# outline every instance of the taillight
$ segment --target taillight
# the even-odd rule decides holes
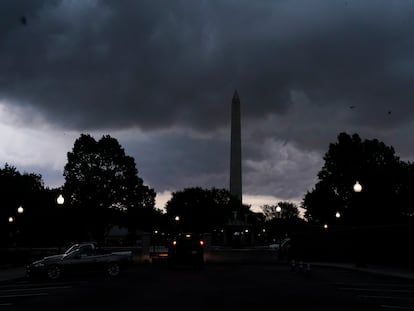
[[[202,240],[199,241],[200,246],[204,246],[204,241]]]

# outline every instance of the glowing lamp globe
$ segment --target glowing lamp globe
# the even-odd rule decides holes
[[[362,187],[360,183],[357,181],[353,187],[353,190],[356,192],[360,192],[362,191]]]
[[[60,194],[57,199],[57,203],[60,205],[64,204],[64,196],[63,198],[62,194]]]

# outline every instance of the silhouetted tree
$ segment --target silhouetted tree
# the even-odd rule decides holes
[[[299,210],[297,205],[291,202],[281,201],[274,205],[263,205],[261,208],[266,219],[265,224],[266,234],[270,240],[277,242],[281,242],[283,238],[290,236],[292,232],[303,229],[302,228],[304,220],[299,217]],[[277,207],[280,207],[280,212],[277,211]]]
[[[45,206],[47,202],[44,195],[45,190],[41,175],[30,173],[20,173],[15,167],[5,164],[4,168],[0,170],[0,193],[1,197],[0,214],[0,237],[0,243],[5,244],[9,243],[26,244],[30,243],[36,239],[45,227],[51,228],[47,225]],[[21,206],[24,211],[21,215],[17,210]],[[11,216],[14,221],[10,224],[8,220]],[[34,227],[39,225],[39,229]]]
[[[67,204],[77,212],[73,221],[75,226],[83,226],[82,230],[90,235],[83,238],[91,238],[102,241],[111,224],[127,225],[132,231],[149,223],[155,204],[155,194],[154,190],[143,184],[143,180],[139,177],[134,159],[126,155],[124,150],[116,139],[108,135],[104,136],[98,141],[89,135],[83,133],[75,142],[72,151],[67,154],[68,161],[64,168],[64,175],[65,179],[64,190],[67,197]]]
[[[397,190],[401,212],[404,218],[409,219],[413,219],[414,215],[414,204],[413,200],[414,186],[414,163],[408,162],[403,162],[402,164],[401,173],[400,178],[401,176],[401,182]]]
[[[325,163],[318,175],[319,180],[312,191],[308,191],[303,199],[302,206],[306,211],[305,216],[308,220],[323,222],[333,220],[337,211],[341,213],[341,220],[345,223],[383,223],[399,221],[403,215],[408,203],[402,200],[403,189],[408,192],[405,182],[410,174],[407,170],[407,165],[396,156],[394,149],[375,139],[362,141],[357,134],[351,136],[342,132],[338,137],[338,142],[330,144],[328,152],[324,156]],[[359,193],[353,192],[353,186],[357,180],[361,183],[363,190]]]
[[[235,207],[235,202],[229,191],[222,189],[203,189],[199,187],[189,188],[179,191],[173,193],[171,199],[167,202],[166,207],[167,215],[171,222],[173,224],[183,231],[189,231],[208,232],[215,228],[227,223],[232,216],[232,212]],[[179,216],[179,221],[175,222],[174,217]]]
[[[270,220],[276,218],[285,219],[289,219],[298,218],[299,216],[299,210],[296,204],[295,204],[291,202],[280,202],[274,205],[264,205],[261,207],[262,211],[266,218],[266,220]],[[277,211],[277,207],[280,207],[280,212]]]

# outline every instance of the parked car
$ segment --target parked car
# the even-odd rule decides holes
[[[279,243],[270,244],[268,247],[271,249],[272,249],[277,251],[280,257],[284,257],[288,254],[291,247],[291,239],[289,238],[285,238]]]
[[[272,249],[276,249],[289,247],[291,239],[290,238],[286,238],[284,239],[279,243],[274,243],[269,245],[268,247]]]
[[[202,267],[204,264],[204,240],[200,234],[190,233],[183,233],[178,235],[172,239],[169,245],[168,254],[168,262],[171,267],[178,265],[191,265],[194,267]]]
[[[83,245],[83,247],[72,247],[62,254],[52,256],[48,256],[34,262],[26,266],[26,274],[29,278],[40,277],[46,277],[52,280],[58,279],[64,275],[85,274],[85,273],[102,272],[112,277],[116,276],[131,263],[131,252],[121,252],[113,253],[107,250]]]

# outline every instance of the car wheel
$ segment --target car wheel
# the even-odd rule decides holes
[[[110,262],[107,268],[107,271],[108,275],[113,277],[119,275],[120,271],[120,267],[119,263],[115,262],[112,262],[111,264]]]
[[[59,279],[61,275],[61,269],[60,267],[56,265],[51,265],[53,266],[48,267],[47,271],[47,275],[49,279],[54,280]]]

